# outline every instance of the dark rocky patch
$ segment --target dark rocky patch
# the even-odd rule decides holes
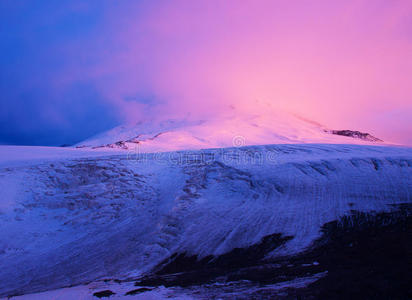
[[[366,141],[379,142],[383,142],[382,140],[373,136],[368,133],[358,132],[360,131],[346,130],[325,130],[325,132],[331,133],[331,134],[344,136],[361,139]]]
[[[412,256],[412,228],[411,224],[412,204],[404,204],[396,207],[396,211],[379,213],[363,213],[355,211],[339,220],[327,223],[322,228],[322,237],[318,240],[305,252],[293,257],[285,257],[270,261],[264,261],[265,254],[279,246],[289,239],[278,234],[266,237],[262,242],[245,249],[235,249],[229,253],[218,257],[208,257],[201,259],[183,254],[176,254],[162,264],[154,276],[144,278],[135,285],[160,286],[193,286],[216,282],[227,284],[245,279],[258,287],[308,276],[327,271],[327,275],[306,287],[299,289],[289,288],[281,292],[268,289],[247,294],[244,299],[412,299],[412,286],[410,260]],[[229,299],[223,290],[216,290],[214,294],[223,299]]]
[[[99,298],[108,297],[109,297],[115,294],[115,293],[110,290],[105,290],[97,292],[96,292],[92,295]]]
[[[129,295],[134,295],[149,291],[153,290],[149,288],[143,288],[145,287],[141,288],[140,288],[129,291],[125,294],[126,296]]]
[[[336,221],[325,224],[322,229],[323,235],[312,250],[302,256],[302,258],[318,261],[323,268],[328,271],[328,275],[310,285],[307,289],[297,290],[294,294],[297,298],[308,299],[412,299],[412,277],[410,264],[412,255],[412,233],[411,204],[399,206],[399,211],[390,213],[368,214],[356,212],[349,216],[343,217],[340,221]]]
[[[285,258],[282,262],[287,262],[290,268],[285,268],[285,263],[279,262],[282,266],[276,269],[271,269],[274,274],[283,274],[286,278],[306,276],[320,272],[327,271],[327,276],[323,277],[305,288],[299,289],[290,288],[280,294],[278,291],[271,293],[267,290],[248,295],[248,299],[394,299],[412,299],[412,274],[410,265],[412,254],[412,204],[397,205],[398,211],[370,214],[353,211],[351,215],[326,224],[322,228],[322,237],[314,243],[313,247],[300,255],[293,257]],[[278,279],[267,270],[268,277],[266,281],[256,280],[259,285]]]
[[[185,253],[176,253],[168,259],[164,261],[158,266],[158,270],[154,276],[149,276],[135,283],[136,285],[153,286],[163,285],[167,287],[174,286],[188,286],[210,282],[218,277],[238,272],[242,268],[246,268],[259,265],[265,256],[267,254],[292,238],[288,236],[284,237],[280,234],[273,234],[263,238],[261,242],[246,248],[236,248],[227,253],[217,257],[209,256],[199,259],[198,256],[190,256]]]

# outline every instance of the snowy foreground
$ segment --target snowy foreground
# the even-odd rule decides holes
[[[91,150],[37,147],[0,147],[0,296],[24,295],[11,299],[98,299],[92,294],[107,289],[114,293],[110,298],[141,299],[161,299],[166,297],[180,299],[207,298],[207,286],[201,284],[194,293],[194,288],[166,287],[161,285],[124,296],[127,292],[141,288],[133,283],[143,276],[150,275],[175,254],[195,256],[200,260],[211,255],[217,257],[229,253],[236,248],[247,248],[260,243],[265,237],[277,234],[280,244],[264,254],[267,260],[298,254],[307,249],[321,236],[321,226],[353,212],[389,212],[398,204],[412,203],[412,149],[404,147],[353,145],[298,144],[294,145],[272,145],[149,154],[129,152],[97,152]],[[323,272],[308,276],[303,276],[258,288],[279,290],[287,286],[302,287],[327,275]],[[256,289],[239,282],[238,291]]]

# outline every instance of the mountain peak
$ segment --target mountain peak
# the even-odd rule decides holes
[[[317,122],[289,113],[268,110],[265,114],[243,114],[239,113],[226,115],[225,117],[196,120],[191,120],[187,118],[177,119],[153,120],[126,125],[122,125],[77,144],[77,147],[133,149],[139,148],[139,151],[148,152],[182,150],[191,150],[209,148],[235,147],[249,145],[278,144],[323,143],[346,144],[366,144],[383,142],[381,140],[367,133],[350,130],[331,130]]]

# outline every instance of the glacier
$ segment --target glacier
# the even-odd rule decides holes
[[[238,248],[246,248],[259,243],[265,237],[276,234],[288,239],[265,255],[268,260],[300,253],[309,248],[321,235],[321,226],[353,212],[390,212],[398,205],[412,202],[412,149],[407,147],[340,144],[277,144],[267,145],[153,153],[103,151],[99,152],[85,149],[62,149],[42,147],[0,147],[0,259],[0,296],[20,295],[86,284],[105,279],[132,280],[152,273],[162,263],[178,252],[201,258],[209,256],[218,257]],[[20,153],[32,153],[24,157]]]

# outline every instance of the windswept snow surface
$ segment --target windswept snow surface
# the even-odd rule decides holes
[[[86,157],[90,158],[92,157],[107,156],[113,154],[125,154],[117,150],[107,149],[105,148],[98,151],[86,148],[82,149],[77,149],[69,147],[49,147],[35,146],[37,147],[29,146],[16,146],[0,145],[0,167],[13,167],[43,163],[46,161],[53,161],[72,158],[71,159]]]
[[[121,155],[97,155],[87,153],[44,156],[37,159],[16,157],[8,163],[4,157],[11,148],[0,148],[3,154],[0,169],[0,296],[18,295],[39,292],[87,283],[104,278],[117,279],[133,278],[152,271],[155,266],[176,252],[200,256],[224,254],[231,250],[256,244],[265,236],[277,233],[293,238],[271,253],[271,258],[300,252],[310,246],[320,235],[320,226],[355,210],[368,212],[392,210],[393,204],[412,202],[412,148],[401,147],[313,144],[273,145],[146,154],[142,153],[129,153]],[[43,151],[36,147],[26,148],[21,153]]]

